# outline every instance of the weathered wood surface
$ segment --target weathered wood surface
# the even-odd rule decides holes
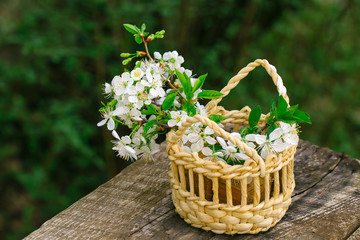
[[[25,239],[212,239],[229,239],[229,235],[219,235],[192,227],[186,223],[175,213],[171,198],[171,192],[167,175],[169,163],[165,151],[158,154],[158,160],[154,163],[147,163],[143,161],[136,162],[128,167],[115,177],[45,223]],[[308,142],[300,141],[295,160],[295,179],[297,185],[294,192],[292,204],[285,216],[275,227],[266,232],[255,235],[235,235],[231,239],[340,239],[360,239],[360,161],[335,152],[327,148],[320,148]]]

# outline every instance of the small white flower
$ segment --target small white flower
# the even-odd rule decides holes
[[[129,91],[129,87],[130,89],[133,83],[133,80],[129,78],[130,79],[119,77],[121,76],[115,76],[112,81],[112,84],[115,94],[119,96]]]
[[[180,57],[177,51],[171,51],[173,52],[168,52],[164,53],[163,58],[166,61],[168,61],[168,65],[170,69],[170,70],[174,71],[176,69],[180,68],[182,63],[184,62],[184,59],[181,55]],[[182,71],[183,72],[185,69]]]
[[[288,146],[289,145],[281,141],[281,136],[283,135],[283,131],[280,127],[276,129],[270,133],[269,138],[265,135],[254,134],[250,134],[246,136],[246,139],[250,141],[254,141],[258,144],[258,148],[257,148],[260,152],[261,157],[264,159],[271,153],[276,153],[274,154],[284,151]]]
[[[97,125],[98,127],[103,126],[106,122],[108,130],[113,130],[115,127],[115,123],[113,119],[113,117],[116,113],[115,111],[115,113],[108,108],[106,108],[102,113],[104,119],[97,123]]]
[[[123,72],[121,76],[122,78],[126,80],[130,80],[131,76],[129,72]]]
[[[220,144],[223,150],[221,150],[221,151],[226,159],[228,159],[227,158],[232,160],[235,161],[245,160],[249,158],[243,151],[239,151],[238,153],[238,149],[237,146],[233,144],[229,141],[226,144],[226,142],[223,138],[219,137],[216,138]]]
[[[157,59],[161,59],[161,54],[158,52],[154,52],[154,57]]]
[[[198,102],[196,102],[195,105],[197,114],[198,114],[204,117],[208,117],[208,112],[204,105],[202,105]]]
[[[188,77],[191,77],[192,75],[192,71],[188,69],[185,69],[184,72]]]
[[[299,141],[298,131],[295,124],[292,124],[292,125],[282,122],[280,122],[280,127],[283,131],[284,134],[283,135],[282,139],[287,143],[291,145],[297,145]]]
[[[104,90],[105,94],[111,94],[112,88],[110,84],[109,83],[105,83],[104,87],[105,85]]]
[[[186,112],[184,111],[172,111],[170,112],[171,118],[168,122],[168,125],[171,127],[177,126],[180,127],[182,122],[185,121],[188,116]]]
[[[116,108],[113,112],[113,115],[116,116],[121,116],[126,114],[131,110],[128,107],[121,104],[117,104]]]
[[[112,135],[118,140],[116,141],[114,141],[115,147],[114,145],[113,150],[117,151],[119,156],[127,160],[131,159],[131,158],[136,160],[137,158],[136,151],[128,145],[132,144],[131,143],[131,140],[129,136],[124,136],[120,138],[116,131],[112,131]]]
[[[144,74],[144,72],[140,69],[142,68],[137,68],[131,71],[131,78],[135,80],[136,81],[140,80],[143,76]]]
[[[220,160],[224,160],[220,158],[224,157],[223,156],[223,153],[219,152],[212,152],[214,151],[209,148],[210,147],[207,147],[203,148],[201,152],[207,157],[202,158],[205,160],[216,162]]]

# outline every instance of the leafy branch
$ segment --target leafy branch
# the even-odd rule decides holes
[[[250,113],[248,121],[250,126],[241,130],[241,134],[247,135],[248,134],[260,132],[261,133],[266,133],[268,135],[279,126],[276,123],[280,121],[291,124],[296,124],[305,123],[312,124],[309,115],[304,112],[299,110],[297,105],[289,107],[287,103],[283,96],[279,96],[277,107],[275,101],[272,101],[270,111],[270,116],[266,118],[266,122],[264,126],[260,129],[258,125],[261,115],[261,110],[260,106],[255,107]]]
[[[165,31],[163,30],[159,31],[154,34],[150,34],[149,32],[145,32],[146,28],[146,24],[142,24],[140,28],[134,25],[130,24],[123,24],[124,28],[129,32],[133,34],[136,43],[141,44],[143,43],[145,48],[145,52],[141,51],[137,51],[136,53],[121,53],[120,57],[125,57],[128,58],[123,61],[123,65],[127,65],[133,58],[138,57],[142,57],[146,55],[149,59],[149,60],[153,61],[153,59],[149,53],[147,43],[157,38],[163,38],[165,33]]]

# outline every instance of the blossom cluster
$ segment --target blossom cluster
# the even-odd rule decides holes
[[[111,84],[105,82],[104,93],[110,99],[109,103],[100,110],[104,119],[97,124],[99,126],[107,125],[108,130],[112,131],[112,135],[117,139],[114,143],[114,150],[117,151],[119,156],[125,159],[133,159],[144,158],[152,161],[152,155],[159,151],[159,145],[155,141],[158,135],[155,126],[151,127],[144,135],[144,123],[157,119],[155,114],[159,114],[159,107],[150,115],[144,114],[144,110],[148,109],[155,106],[161,106],[166,96],[165,88],[166,82],[170,80],[170,77],[174,77],[174,71],[177,70],[191,75],[191,71],[184,68],[181,65],[184,61],[183,57],[178,54],[177,51],[167,52],[162,56],[157,52],[154,53],[156,61],[143,60],[138,62],[136,67],[130,72],[125,72],[112,78]],[[179,95],[174,99],[174,107],[175,111],[169,111],[166,123],[169,127],[180,126],[182,121],[186,120],[188,116],[186,112],[182,110],[179,101]],[[129,136],[124,136],[120,138],[115,130],[117,124],[124,124],[134,130]],[[174,84],[181,85],[178,81],[174,81]]]
[[[203,159],[215,162],[219,161],[223,161],[229,164],[243,164],[245,160],[249,159],[249,158],[244,151],[239,150],[238,146],[231,142],[226,140],[220,136],[217,136],[212,129],[200,123],[198,123],[189,127],[185,132],[180,143],[183,150],[188,153],[199,152],[204,156]],[[269,154],[276,154],[282,152],[289,147],[297,145],[299,140],[298,134],[298,130],[295,124],[292,125],[279,121],[279,128],[276,129],[268,136],[261,134],[254,134],[242,135],[238,132],[232,132],[231,135],[232,135],[249,146],[255,149],[263,159],[266,159]],[[220,122],[219,126],[224,127]]]

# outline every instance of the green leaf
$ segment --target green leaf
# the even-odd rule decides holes
[[[145,124],[144,129],[144,134],[146,134],[150,129],[151,128],[153,127],[156,121],[156,119],[153,119],[149,121]]]
[[[310,119],[310,116],[304,112],[299,110],[296,110],[293,115],[294,117],[300,121],[302,121],[297,123],[299,123],[304,122],[309,124],[313,124],[312,123]]]
[[[141,29],[141,31],[143,34],[146,28],[146,25],[144,24],[142,24]]]
[[[147,115],[151,115],[152,114],[149,110],[143,109],[139,112],[141,112],[141,114]]]
[[[163,102],[162,107],[165,111],[169,109],[173,104],[175,100],[177,94],[176,93],[172,93],[172,94],[167,95]]]
[[[283,97],[284,96],[280,95],[278,101],[277,113],[280,115],[283,113],[285,113],[288,107],[288,105],[286,101]]]
[[[141,61],[138,61],[134,68],[134,69],[142,67],[141,66]]]
[[[298,108],[298,104],[287,108],[287,112],[292,113],[290,114],[294,114],[294,113]]]
[[[136,34],[140,32],[138,28],[134,25],[128,24],[123,24],[124,28],[129,32],[135,34]]]
[[[147,108],[151,114],[156,114],[157,112],[156,107],[152,104],[148,105],[147,106],[146,104]]]
[[[205,80],[208,74],[205,74],[201,76],[195,81],[193,88],[193,93],[195,92],[202,87]]]
[[[175,69],[176,76],[177,76],[180,82],[183,87],[187,100],[191,100],[193,96],[192,88],[191,83],[188,79],[188,77],[182,73]]]
[[[112,107],[116,105],[117,104],[117,100],[116,99],[112,100],[112,101],[108,103],[108,106]]]
[[[142,38],[138,35],[136,36],[135,37],[135,41],[139,44],[143,43],[142,42]]]
[[[187,113],[190,116],[194,116],[196,113],[196,109],[194,105],[195,104],[189,103],[191,102],[186,101],[184,105],[184,109]]]
[[[276,119],[278,121],[284,121],[290,123],[294,123],[292,122],[296,121],[296,118],[294,118],[293,114],[289,112],[285,111],[287,112],[279,113],[278,114],[278,115]]]
[[[275,115],[276,109],[276,104],[274,100],[272,100],[270,109],[270,113],[274,115]]]
[[[260,106],[258,106],[254,108],[250,113],[248,121],[249,122],[249,126],[252,130],[257,125],[260,119],[261,114],[261,110]]]
[[[203,91],[198,94],[198,98],[213,99],[219,98],[220,97],[224,95],[223,93],[213,90],[205,90]]]
[[[226,118],[221,115],[213,114],[209,116],[209,119],[217,123],[219,123],[224,120],[226,120]]]

